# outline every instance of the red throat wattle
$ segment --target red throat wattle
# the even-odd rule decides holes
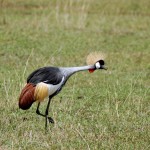
[[[89,72],[92,73],[96,70],[94,69],[89,69]]]

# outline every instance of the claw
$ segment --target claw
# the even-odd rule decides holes
[[[48,117],[49,123],[50,123],[54,124],[54,120],[50,117]]]

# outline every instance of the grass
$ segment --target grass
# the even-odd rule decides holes
[[[150,100],[149,86],[150,64],[149,65],[150,52],[150,30],[149,26],[150,22],[150,3],[145,0],[117,0],[113,1],[107,0],[103,1],[97,0],[80,0],[76,1],[70,0],[50,0],[52,1],[32,0],[25,1],[17,0],[0,0],[0,65],[1,63],[0,72],[0,149],[4,150],[17,149],[36,149],[40,150],[51,149],[113,149],[134,149],[139,150],[143,149],[148,150],[150,147],[150,111],[149,98]],[[75,75],[69,80],[60,94],[52,100],[50,115],[55,119],[55,124],[49,126],[48,134],[45,134],[44,127],[44,118],[37,116],[35,112],[36,108],[35,103],[30,110],[25,111],[18,109],[18,97],[28,75],[36,68],[49,65],[58,66],[76,66],[85,65],[86,56],[92,51],[101,51],[107,54],[106,63],[107,61],[108,71],[97,71],[92,74],[86,72],[82,72]],[[46,102],[40,107],[43,112],[46,106]]]

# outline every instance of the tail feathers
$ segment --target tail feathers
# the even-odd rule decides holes
[[[26,85],[23,89],[20,95],[19,100],[19,108],[23,109],[24,110],[29,109],[35,100],[34,95],[35,90],[35,86],[33,84],[30,83],[26,84]]]

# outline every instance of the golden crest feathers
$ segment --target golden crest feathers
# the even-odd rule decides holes
[[[98,60],[104,60],[105,58],[105,54],[100,52],[91,52],[87,57],[86,61],[87,65],[91,65],[95,64]]]
[[[46,98],[48,95],[48,87],[45,83],[41,82],[39,83],[38,83],[35,89],[35,91],[34,96],[36,101],[43,101],[45,97]]]

